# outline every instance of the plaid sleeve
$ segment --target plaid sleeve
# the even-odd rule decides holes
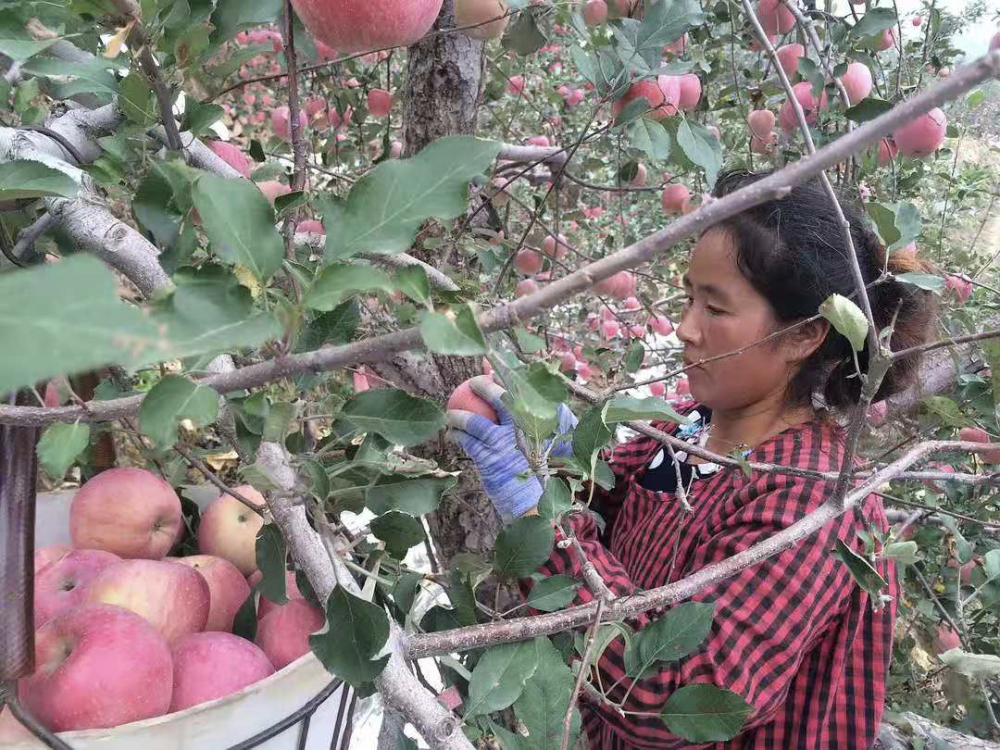
[[[853,510],[836,519],[799,544],[703,590],[689,600],[716,603],[711,631],[698,650],[679,661],[659,664],[660,669],[637,681],[625,676],[624,641],[619,637],[607,647],[596,667],[609,698],[632,714],[622,715],[608,705],[594,706],[603,721],[624,741],[640,748],[687,748],[693,745],[670,733],[658,715],[668,697],[682,686],[705,682],[738,694],[755,708],[744,724],[744,731],[769,722],[783,704],[802,660],[821,636],[828,623],[848,605],[854,583],[845,565],[828,554],[838,537],[859,550],[856,531],[860,524]],[[832,489],[829,483],[786,477],[784,487],[760,494],[742,504],[695,550],[684,576],[739,553],[785,529],[820,504]],[[596,540],[592,519],[577,516],[572,525],[589,559],[615,594],[621,596],[636,590],[624,566]],[[582,565],[571,546],[560,550],[558,546],[540,572],[548,576],[559,572],[581,578]],[[639,631],[652,621],[649,612],[629,623]],[[575,604],[585,603],[594,597],[581,585]]]

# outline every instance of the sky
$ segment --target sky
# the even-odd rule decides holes
[[[984,21],[974,27],[967,28],[953,42],[955,47],[963,51],[971,58],[978,57],[986,53],[989,41],[993,34],[1000,30],[1000,24],[994,19],[1000,8],[1000,0],[986,0],[987,12]],[[922,0],[896,0],[903,27],[905,38],[911,34],[915,35],[923,33],[923,28],[915,28],[909,23],[913,15],[922,15],[926,22],[927,14],[925,8],[929,3]],[[936,6],[958,15],[971,4],[968,0],[937,0]],[[845,0],[837,0],[834,6],[836,12],[846,12],[847,8]]]

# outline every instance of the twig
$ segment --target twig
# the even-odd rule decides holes
[[[595,598],[608,602],[612,601],[616,598],[614,594],[608,587],[593,564],[587,556],[575,534],[568,529],[566,524],[562,524],[561,528],[566,539],[572,547],[581,564],[581,572],[585,583],[588,589]]]
[[[160,115],[166,135],[167,145],[172,151],[183,152],[183,145],[173,111],[172,97],[164,81],[158,64],[153,55],[149,40],[137,19],[130,35],[131,42],[138,50],[136,57],[143,72],[152,86],[160,111]]]
[[[30,225],[19,232],[11,252],[18,261],[25,260],[29,252],[35,241],[55,225],[55,220],[50,213],[45,212]]]
[[[587,644],[580,665],[580,669],[574,686],[563,722],[563,734],[559,750],[568,750],[571,731],[573,713],[586,676],[598,633],[605,604],[604,599],[599,599],[592,624],[587,637]]]
[[[231,496],[258,515],[263,516],[263,509],[259,504],[255,503],[244,495],[229,487],[203,462],[183,446],[176,444],[173,448],[179,454],[191,465],[204,475],[206,479],[224,493]]]

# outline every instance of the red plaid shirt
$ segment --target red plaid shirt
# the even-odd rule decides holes
[[[690,601],[716,602],[715,617],[709,635],[697,651],[637,681],[624,706],[626,711],[658,713],[672,692],[691,683],[709,683],[734,692],[755,707],[738,736],[727,742],[696,746],[721,750],[796,748],[853,750],[872,747],[882,716],[899,590],[895,565],[882,561],[876,566],[894,600],[876,612],[843,563],[829,554],[838,537],[859,551],[864,547],[856,533],[871,523],[884,532],[888,526],[880,500],[874,494],[797,545],[697,593]],[[612,591],[619,596],[672,583],[745,549],[787,527],[818,507],[834,488],[830,481],[754,472],[749,479],[740,469],[725,469],[694,482],[687,498],[694,511],[688,515],[671,494],[649,491],[635,481],[661,446],[656,440],[641,435],[605,454],[616,476],[616,487],[608,492],[596,490],[593,507],[607,520],[606,547],[592,518],[575,513],[571,524],[587,555]],[[696,747],[669,732],[659,716],[621,716],[611,707],[580,703],[592,750]],[[842,430],[816,420],[785,431],[755,448],[749,460],[819,470],[837,470],[842,454]],[[603,686],[619,704],[634,680],[624,677],[624,643],[616,637],[597,664]],[[572,548],[556,549],[539,571],[545,575],[568,574],[582,580],[581,565]],[[591,593],[582,585],[574,605],[591,601]],[[639,630],[651,621],[648,612],[629,623]],[[675,423],[653,423],[656,428],[671,432]],[[523,581],[523,591],[530,591],[531,579]]]

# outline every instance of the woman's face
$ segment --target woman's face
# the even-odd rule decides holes
[[[728,231],[713,229],[705,233],[694,248],[689,268],[683,279],[687,299],[677,334],[684,346],[683,359],[687,365],[749,346],[775,330],[776,323],[771,306],[739,271],[732,242]],[[788,383],[794,375],[796,356],[787,346],[773,339],[736,355],[687,370],[692,397],[713,410],[731,411],[782,399]]]

